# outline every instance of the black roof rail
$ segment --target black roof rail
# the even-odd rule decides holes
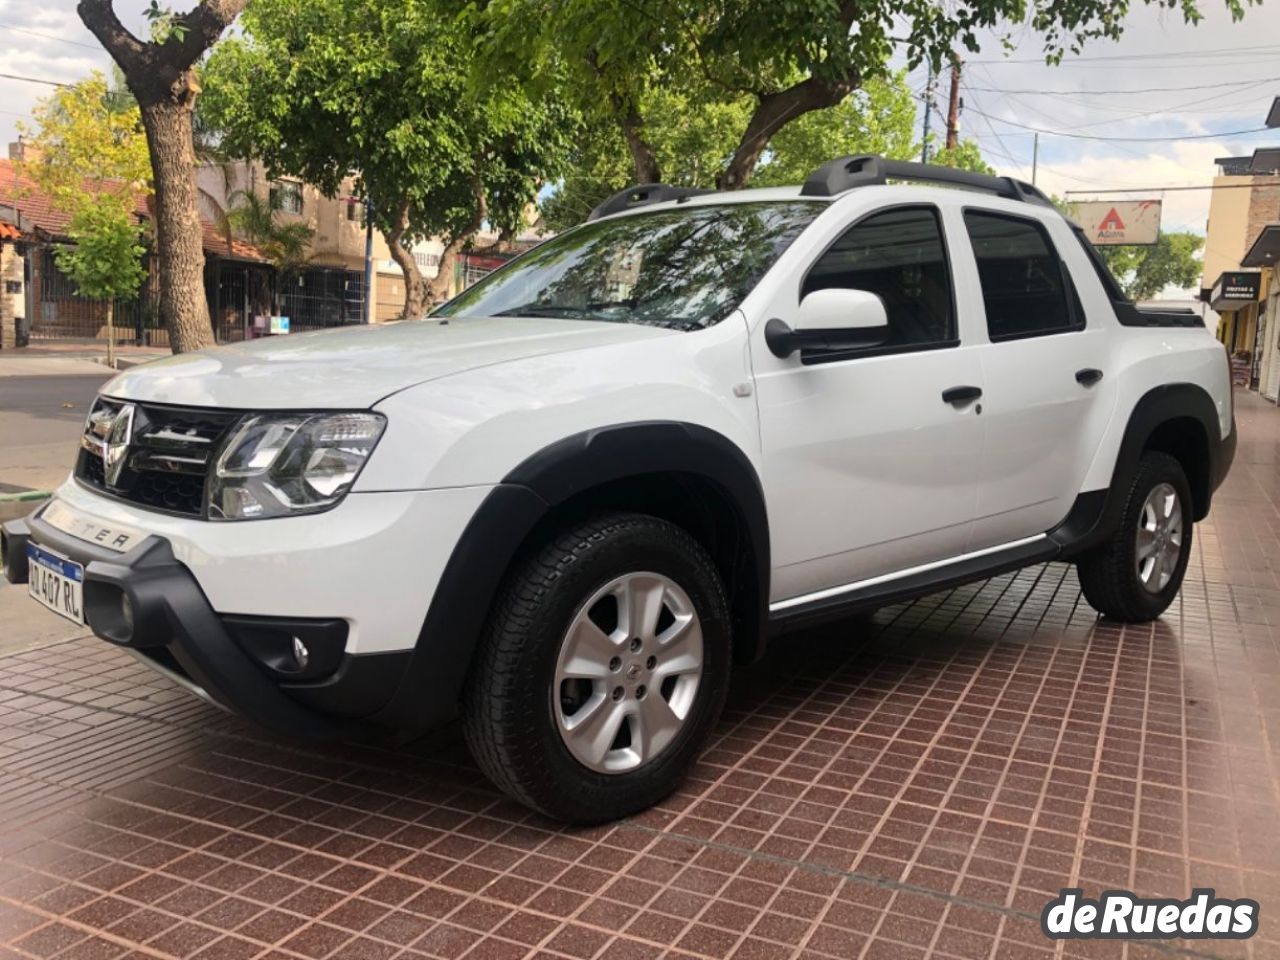
[[[884,184],[892,180],[905,180],[954,186],[983,191],[1008,199],[1050,206],[1052,202],[1035,186],[1013,178],[990,175],[936,165],[886,159],[878,155],[853,155],[830,161],[817,168],[806,180],[801,191],[802,196],[833,196],[857,187]]]
[[[716,192],[710,189],[677,187],[658,183],[649,183],[629,187],[613,195],[593,209],[587,218],[587,222],[596,220],[609,215],[638,207],[674,200],[678,200]]]

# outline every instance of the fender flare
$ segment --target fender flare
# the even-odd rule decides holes
[[[617,481],[642,478],[648,474],[686,474],[714,485],[733,507],[747,538],[743,561],[750,603],[735,606],[735,629],[742,644],[742,659],[754,659],[763,651],[770,569],[769,531],[763,489],[755,468],[739,446],[719,432],[694,424],[676,421],[645,421],[588,430],[559,440],[524,459],[489,492],[459,538],[435,590],[404,675],[387,705],[372,718],[375,722],[408,733],[420,732],[455,717],[459,698],[489,612],[508,570],[541,521],[559,506],[595,488]]]
[[[1063,558],[1076,555],[1107,540],[1120,523],[1125,494],[1137,469],[1140,458],[1158,427],[1171,420],[1189,418],[1198,421],[1206,433],[1209,459],[1206,488],[1203,493],[1203,503],[1196,504],[1195,519],[1199,522],[1208,512],[1213,492],[1225,476],[1234,456],[1236,430],[1223,439],[1216,405],[1204,387],[1191,383],[1174,383],[1155,387],[1140,397],[1131,411],[1119,446],[1110,484],[1106,489],[1081,493],[1068,517],[1049,534],[1061,545]]]

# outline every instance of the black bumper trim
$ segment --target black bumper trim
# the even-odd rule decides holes
[[[34,516],[4,524],[6,576],[11,570],[8,554],[21,549],[22,561],[12,566],[14,573],[26,570],[25,548],[27,539],[84,565],[84,603],[87,626],[99,637],[164,666],[220,705],[264,727],[290,736],[310,738],[361,737],[374,733],[377,727],[360,718],[376,712],[391,698],[411,653],[346,655],[330,677],[315,683],[281,683],[260,666],[232,635],[224,619],[212,607],[191,572],[175,557],[166,538],[150,535],[126,553],[119,553],[73,538]]]

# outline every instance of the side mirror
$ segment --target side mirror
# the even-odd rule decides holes
[[[802,299],[796,315],[796,325],[794,329],[783,320],[776,318],[769,320],[765,327],[765,339],[770,351],[780,358],[786,358],[797,350],[810,349],[837,351],[871,347],[883,344],[889,337],[887,313],[883,302],[877,294],[860,290],[832,288],[811,292]]]

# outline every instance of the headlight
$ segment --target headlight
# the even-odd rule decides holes
[[[384,417],[374,413],[341,413],[337,414],[291,414],[251,416],[240,423],[218,457],[209,480],[208,515],[213,520],[253,519],[315,513],[331,508],[347,494],[386,426]]]

